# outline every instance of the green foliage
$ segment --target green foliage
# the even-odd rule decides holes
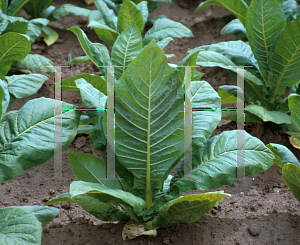
[[[71,184],[69,193],[65,193],[56,197],[44,204],[49,205],[64,201],[74,201],[96,217],[103,220],[112,221],[124,221],[133,220],[137,222],[147,222],[147,229],[166,228],[178,222],[192,222],[199,219],[227,194],[220,192],[212,192],[187,196],[181,196],[184,192],[196,190],[205,190],[218,188],[224,185],[233,184],[236,180],[236,160],[237,152],[236,139],[237,131],[229,131],[210,138],[212,133],[221,119],[221,112],[215,109],[221,107],[221,99],[211,86],[206,81],[194,80],[190,88],[191,94],[193,124],[192,143],[193,154],[192,171],[190,175],[184,176],[184,161],[174,176],[169,175],[178,162],[183,159],[186,152],[184,141],[184,86],[185,74],[181,68],[177,68],[170,65],[160,46],[153,40],[141,50],[141,39],[139,29],[135,26],[129,26],[123,32],[114,45],[118,44],[120,38],[130,32],[134,33],[136,42],[135,47],[139,47],[128,64],[127,68],[115,74],[120,76],[115,82],[115,172],[120,179],[106,179],[106,142],[107,112],[105,108],[106,96],[82,77],[74,81],[81,94],[84,107],[98,108],[102,110],[87,112],[91,121],[85,123],[94,125],[93,140],[102,152],[103,161],[89,154],[69,152],[69,162],[72,170],[77,180]],[[246,176],[252,176],[269,168],[273,163],[274,155],[261,141],[245,133],[245,170]],[[187,56],[180,64],[194,66],[198,53]],[[88,44],[87,40],[81,39],[85,48],[94,46]],[[194,69],[191,76],[200,77]],[[206,108],[206,110],[195,110],[200,108]]]
[[[0,243],[4,245],[15,245],[20,244],[37,245],[41,245],[42,226],[46,226],[46,224],[53,220],[60,211],[59,209],[51,207],[35,206],[22,206],[20,207],[16,207],[0,208]]]
[[[124,0],[123,3],[118,11],[114,11],[109,3],[111,1],[95,0],[95,4],[98,10],[92,11],[89,17],[89,27],[94,29],[100,39],[110,46],[113,46],[120,35],[130,26],[136,26],[140,33],[143,33],[149,13],[149,4],[147,7],[147,1],[136,1]],[[175,22],[165,17],[162,19],[156,19],[153,26],[145,35],[144,45],[148,44],[154,37],[157,42],[169,37],[189,37],[193,36],[190,30],[180,23]],[[148,3],[152,1],[148,1]]]
[[[198,47],[188,52],[199,52],[197,60],[197,64],[203,66],[218,66],[228,70],[231,77],[235,80],[237,80],[236,70],[235,66],[253,66],[251,67],[245,67],[245,82],[246,120],[262,123],[269,121],[280,125],[284,131],[290,131],[294,133],[300,132],[299,121],[299,92],[298,88],[300,65],[299,59],[300,51],[300,37],[299,35],[300,21],[296,14],[291,17],[295,4],[290,1],[262,0],[252,0],[246,8],[247,10],[243,21],[239,18],[240,22],[234,20],[241,33],[246,33],[249,42],[235,41],[225,42]],[[236,12],[239,8],[239,3],[242,4],[243,0],[235,1],[212,1],[210,0],[200,4],[200,9],[217,2],[229,9],[229,2]],[[283,98],[281,97],[285,92],[288,87],[292,87],[290,96]],[[291,129],[283,129],[288,124]],[[239,88],[235,87],[235,94]],[[225,91],[219,90],[219,94]],[[231,3],[239,2],[235,4]]]
[[[293,154],[288,148],[282,145],[274,144],[273,143],[266,146],[270,148],[275,155],[275,157],[276,155],[275,162],[278,166],[282,167],[282,175],[283,179],[290,189],[297,200],[300,201],[300,164],[296,157]]]

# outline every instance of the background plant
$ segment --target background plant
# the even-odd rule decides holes
[[[197,64],[204,66],[218,66],[228,70],[229,74],[235,81],[237,69],[235,66],[253,66],[245,68],[245,81],[246,121],[255,121],[261,123],[269,121],[279,125],[279,129],[286,131],[294,136],[292,137],[295,147],[299,147],[299,126],[297,116],[299,112],[299,107],[296,101],[299,101],[299,91],[298,89],[300,65],[299,60],[299,50],[300,40],[298,34],[298,30],[300,23],[300,17],[293,21],[286,23],[286,18],[283,11],[282,3],[274,0],[253,0],[248,8],[243,1],[238,1],[236,5],[231,1],[209,1],[202,5],[201,8],[210,3],[218,3],[231,9],[241,9],[238,13],[234,12],[245,27],[249,41],[248,43],[237,41],[224,42],[217,44],[206,45],[191,50],[190,53],[202,50],[197,57]],[[221,86],[219,91],[224,103],[235,103],[237,91],[240,89],[235,86]],[[291,87],[290,96],[282,97],[288,87]],[[235,115],[224,114],[224,116],[234,120]]]
[[[227,195],[221,192],[198,194],[182,196],[184,192],[196,190],[210,190],[218,188],[223,185],[233,184],[236,180],[236,139],[237,131],[228,131],[209,139],[221,118],[221,112],[217,110],[206,111],[198,110],[193,111],[193,135],[192,139],[193,155],[192,174],[184,177],[184,162],[182,162],[174,177],[170,175],[171,171],[183,157],[184,151],[184,122],[183,118],[184,108],[184,69],[170,66],[160,47],[152,40],[147,46],[143,48],[131,62],[128,67],[115,82],[115,171],[122,180],[103,180],[106,176],[105,147],[94,147],[102,152],[103,161],[89,154],[69,152],[69,160],[70,166],[77,180],[70,185],[70,192],[59,195],[46,203],[48,205],[64,201],[74,201],[91,214],[104,221],[124,221],[133,220],[137,222],[147,222],[147,229],[157,229],[161,227],[167,227],[178,222],[192,222],[198,220],[207,212],[222,198]],[[251,176],[267,169],[273,164],[273,153],[259,140],[245,133],[245,176]],[[221,104],[219,96],[207,82],[194,79],[191,88],[193,108],[219,108]],[[105,108],[106,95],[80,77],[75,83],[81,94],[84,107],[93,108]],[[88,111],[87,114],[92,122],[99,123],[99,132],[96,137],[105,144],[106,112],[99,111]],[[195,65],[197,54],[189,55],[178,65]],[[194,77],[194,69],[191,76]]]

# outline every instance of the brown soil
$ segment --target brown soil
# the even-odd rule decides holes
[[[142,245],[167,244],[282,244],[300,244],[300,205],[282,179],[281,170],[278,166],[274,165],[267,171],[259,174],[253,178],[245,178],[230,186],[225,186],[219,189],[232,195],[221,200],[213,209],[197,222],[186,224],[178,224],[166,229],[158,229],[158,236],[154,238],[146,237],[141,237],[128,241],[122,241],[121,234],[123,224],[104,223],[87,213],[74,203],[62,203],[55,205],[63,211],[50,223],[44,229],[42,240],[42,245],[87,245],[110,244],[138,244]],[[70,183],[75,180],[68,163],[67,152],[72,151],[78,151],[100,156],[99,152],[93,149],[93,145],[89,136],[83,135],[77,135],[72,144],[63,151],[63,180],[55,180],[53,176],[53,158],[44,164],[26,171],[21,176],[0,185],[0,207],[27,205],[42,205],[47,201],[55,196],[68,191]],[[217,7],[210,7],[197,14],[192,14],[200,1],[187,1],[173,0],[173,4],[160,3],[158,8],[152,15],[164,14],[176,21],[183,23],[193,31],[195,38],[176,39],[176,44],[172,43],[165,49],[165,53],[174,53],[177,57],[170,60],[176,62],[181,60],[189,49],[202,45],[224,41],[235,40],[234,36],[228,35],[224,36],[220,35],[220,30],[226,23],[217,19],[227,13],[224,9]],[[39,53],[51,59],[57,65],[66,65],[68,55],[70,51],[76,56],[84,55],[76,37],[69,31],[65,31],[66,28],[76,25],[82,28],[93,42],[99,41],[95,33],[87,28],[87,18],[68,16],[50,24],[60,35],[59,42],[49,48],[42,42],[36,42],[33,46],[32,53]],[[205,72],[204,80],[208,81],[215,89],[224,84],[234,84],[225,71],[218,68],[201,68],[201,72]],[[267,126],[261,140],[265,143],[280,143],[291,149],[300,161],[300,151],[292,148],[286,135],[273,131]],[[19,109],[27,100],[43,96],[53,98],[53,75],[46,74],[50,77],[37,94],[22,100],[18,100],[10,106],[8,110]],[[81,65],[77,64],[70,70],[66,70],[62,75],[66,77],[82,73],[99,73],[98,69],[90,64]],[[63,100],[80,106],[81,102],[80,95],[75,92],[63,91]],[[224,120],[215,131],[214,135],[226,130],[236,129],[236,123]],[[87,7],[82,0],[77,0],[73,3],[82,7]],[[246,131],[251,132],[255,124],[246,124]],[[58,5],[69,1],[59,0],[54,3]]]

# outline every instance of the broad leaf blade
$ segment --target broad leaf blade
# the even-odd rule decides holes
[[[11,115],[7,118],[4,117],[0,125],[0,183],[13,178],[23,173],[23,171],[43,163],[50,159],[53,155],[54,143],[54,117],[55,100],[44,97],[28,101],[22,108]],[[76,134],[81,112],[71,110],[69,111],[65,111],[61,114],[62,120],[62,149],[66,148],[72,141]],[[73,105],[62,102],[62,108],[74,108]]]
[[[224,86],[220,86],[218,90],[218,94],[221,98],[221,104],[240,103],[244,101],[238,100],[237,95],[237,93],[243,94],[241,93],[243,93],[242,89],[236,86],[232,85],[222,85]]]
[[[54,9],[48,17],[47,15],[47,18],[53,20],[57,20],[61,17],[68,15],[78,15],[86,17],[89,17],[89,15],[91,12],[92,11],[84,8],[82,8],[78,7],[72,4],[62,4]]]
[[[282,175],[283,179],[285,182],[289,187],[296,199],[300,202],[300,166],[298,166],[294,164],[285,164],[282,170]]]
[[[17,207],[10,207],[8,208],[0,208],[0,244],[7,245],[16,245],[20,244],[33,245],[41,245],[42,224],[38,221],[34,215],[28,212]]]
[[[273,152],[273,153],[275,156],[275,162],[279,167],[283,167],[285,164],[292,163],[297,165],[300,166],[300,164],[299,162],[293,153],[285,146],[279,144],[271,143],[266,146]]]
[[[30,20],[28,23],[28,28],[26,34],[28,36],[29,36],[32,43],[34,42],[36,38],[40,36],[42,32],[42,28],[48,24],[49,22],[49,20],[41,18],[37,18],[37,19]]]
[[[32,16],[34,18],[43,17],[43,11],[47,9],[55,0],[42,0],[44,1],[36,0],[29,0],[23,7],[25,11],[26,11],[28,15]]]
[[[12,61],[19,61],[25,58],[30,51],[31,49],[31,45],[30,40],[26,36],[16,33],[7,33],[0,36],[1,49],[0,50],[0,79],[4,79],[5,76],[10,68]]]
[[[10,3],[10,4],[6,12],[7,15],[15,15],[18,11],[18,10],[22,8],[22,6],[28,2],[30,0],[12,0]]]
[[[138,190],[144,193],[146,188],[146,194],[147,204],[151,203],[152,194],[162,189],[162,184],[175,165],[177,159],[183,154],[183,90],[178,79],[174,82],[169,78],[173,74],[173,70],[169,66],[166,58],[160,49],[153,40],[149,45],[145,47],[135,59],[131,63],[123,75],[115,84],[115,119],[116,123],[115,132],[116,137],[115,142],[116,156],[123,166],[134,175],[134,190]]]
[[[40,74],[29,74],[27,75],[20,75],[6,76],[5,80],[8,84],[8,89],[10,93],[11,94],[17,98],[21,99],[36,93],[41,87],[46,80],[49,78],[45,76]]]
[[[185,196],[180,197],[167,203],[160,208],[158,215],[155,219],[147,223],[147,228],[152,229],[167,228],[174,224],[179,223],[188,223],[196,221],[202,217],[219,201],[226,196],[230,196],[229,194],[217,193],[206,193],[202,194],[196,194]]]
[[[276,0],[260,0],[258,1],[252,1],[248,10],[246,24],[247,38],[248,36],[249,43],[260,68],[261,73],[266,82],[268,81],[269,77],[269,59],[271,48],[277,37],[286,25],[285,17],[282,9]]]
[[[231,21],[226,25],[224,27],[221,31],[220,33],[223,35],[226,34],[231,34],[231,33],[235,35],[239,40],[245,41],[249,40],[247,38],[246,30],[244,26],[240,21],[239,19],[235,19]]]
[[[140,12],[136,5],[129,0],[124,0],[118,16],[118,21],[117,28],[119,33],[121,33],[129,26],[131,26],[136,25],[141,34],[143,32],[144,26],[144,21],[143,17]]]
[[[106,25],[113,29],[116,29],[116,22],[117,18],[113,10],[109,9],[106,3],[102,0],[94,0],[94,2],[102,17]]]
[[[98,22],[93,22],[89,24],[89,27],[95,28],[94,29],[100,40],[102,40],[107,44],[110,46],[113,46],[119,35],[119,33],[115,30],[111,28],[106,25],[97,23]]]
[[[280,34],[277,41],[274,52],[270,59],[270,68],[273,79],[272,87],[273,91],[272,90],[274,99],[277,95],[284,94],[286,87],[291,87],[299,82],[300,58],[300,36],[299,32],[300,26],[300,17],[294,21],[289,23],[288,23],[286,27]]]
[[[211,5],[217,5],[227,9],[228,10],[234,14],[240,20],[242,24],[246,24],[245,23],[247,12],[248,7],[243,0],[207,0],[207,1],[200,3],[200,4],[195,11],[196,12],[197,12]]]
[[[55,70],[55,68],[51,66],[53,66],[53,62],[49,59],[41,55],[37,54],[28,54],[24,59],[14,64],[15,67],[24,68],[29,68],[37,71],[50,72],[54,72]]]
[[[112,59],[111,59],[114,66],[118,66],[120,67],[115,67],[115,75],[116,79],[119,79],[127,68],[131,61],[139,54],[142,49],[142,38],[140,33],[138,29],[134,26],[128,26],[117,39],[112,49]]]
[[[230,185],[236,182],[236,165],[237,151],[242,149],[243,146],[245,151],[244,157],[245,171],[245,177],[249,176],[253,176],[260,172],[264,171],[273,165],[274,155],[261,141],[245,132],[245,144],[237,149],[237,131],[235,130],[223,132],[219,135],[213,137],[208,140],[205,146],[198,151],[193,156],[192,176],[184,176],[184,163],[182,163],[174,176],[173,182],[171,185],[171,189],[175,190],[175,193],[181,193],[194,190],[209,190],[216,189],[224,185]],[[185,177],[184,179],[177,179]]]

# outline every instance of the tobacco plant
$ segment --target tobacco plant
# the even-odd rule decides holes
[[[115,77],[115,179],[106,179],[106,167],[113,163],[106,163],[106,130],[107,126],[106,95],[81,77],[74,82],[80,91],[84,108],[98,108],[97,111],[87,111],[87,115],[93,123],[99,124],[97,137],[99,143],[95,148],[102,151],[102,160],[92,155],[76,152],[69,152],[69,160],[70,166],[77,180],[70,185],[70,191],[60,195],[48,201],[45,205],[50,205],[60,202],[74,201],[87,211],[103,221],[134,221],[140,223],[146,222],[146,228],[151,229],[166,228],[178,222],[192,222],[199,219],[227,194],[220,192],[212,192],[182,196],[182,193],[195,190],[212,190],[225,185],[232,185],[236,180],[236,161],[237,151],[245,149],[245,176],[252,176],[269,168],[273,163],[274,155],[260,140],[244,132],[228,131],[209,139],[221,118],[221,111],[215,109],[221,106],[220,97],[206,81],[193,80],[191,87],[186,87],[187,93],[184,92],[185,78],[184,68],[176,68],[168,64],[167,59],[160,47],[153,40],[138,53],[119,77]],[[184,140],[184,98],[191,98],[193,109],[192,115],[193,119],[192,150],[192,170],[190,174],[184,173],[184,160],[173,177],[169,174],[184,157],[185,149]],[[186,57],[179,65],[195,65],[197,54]],[[245,133],[245,145],[236,147],[237,133]],[[128,29],[137,28],[129,25]],[[191,75],[194,79],[194,68]],[[130,235],[123,238],[130,239]]]
[[[226,8],[231,14],[220,18],[223,19],[230,19],[230,22],[224,26],[225,27],[221,30],[221,34],[228,34],[233,33],[239,40],[248,41],[247,37],[246,30],[242,22],[245,19],[248,8],[253,0],[239,0],[235,1],[231,0],[207,0],[199,5],[195,12],[197,12],[208,6],[213,5],[217,5]],[[300,8],[298,5],[296,0],[280,0],[276,2],[278,2],[283,10],[287,23],[292,21],[299,17],[300,12]],[[238,15],[242,12],[242,16]]]
[[[197,58],[197,64],[203,66],[217,66],[227,69],[232,78],[236,80],[237,66],[252,66],[250,67],[245,67],[245,83],[246,121],[255,121],[260,123],[271,122],[278,124],[281,130],[286,131],[293,136],[292,141],[295,146],[299,148],[299,112],[299,83],[300,61],[299,57],[300,53],[300,38],[299,34],[300,22],[300,17],[287,23],[282,7],[282,1],[270,0],[252,0],[249,8],[245,5],[243,1],[239,1],[235,4],[231,1],[210,1],[205,3],[227,3],[226,8],[233,7],[240,10],[238,13],[234,12],[245,27],[249,41],[247,44],[241,41],[220,42],[222,43],[201,46],[190,51],[192,53],[201,50]],[[225,104],[236,102],[236,95],[239,88],[235,86],[221,86],[219,92]],[[288,87],[291,87],[289,96],[282,97]],[[235,118],[231,115],[230,120]],[[230,116],[228,113],[223,116]],[[202,7],[207,6],[203,3]]]
[[[100,39],[110,46],[113,46],[117,39],[126,28],[131,25],[136,25],[141,34],[143,33],[148,17],[149,9],[148,11],[147,1],[136,1],[124,0],[122,5],[118,11],[114,11],[108,7],[107,1],[101,0],[95,0],[95,4],[98,10],[93,11],[89,16],[89,27],[93,28]],[[165,17],[156,19],[152,28],[145,33],[144,45],[148,44],[153,37],[158,41],[160,41],[169,37],[189,37],[193,36],[190,30],[180,23],[171,20]]]

